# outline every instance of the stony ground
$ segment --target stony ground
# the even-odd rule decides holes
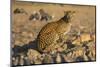
[[[95,47],[96,43],[95,45],[95,7],[93,6],[85,6],[69,5],[65,5],[59,4],[61,5],[55,4],[47,4],[37,3],[33,3],[27,2],[29,3],[23,2],[17,2],[12,4],[12,30],[11,28],[12,34],[12,46],[11,44],[12,50],[12,65],[23,65],[40,64],[58,63],[67,62],[72,62],[89,61],[94,61],[96,60]],[[69,35],[71,37],[67,40],[66,41],[66,50],[62,51],[56,51],[49,53],[42,53],[38,52],[35,48],[36,43],[36,39],[39,32],[42,28],[42,27],[48,23],[53,22],[58,20],[64,15],[64,11],[75,11],[75,13],[72,18],[72,28]],[[42,9],[47,13],[53,17],[53,18],[48,21],[42,20],[44,21],[38,20],[29,20],[30,16],[35,12],[38,12],[40,8],[41,9]],[[23,12],[23,10],[19,13],[14,13],[14,12],[17,8],[20,9],[24,9],[25,12]],[[71,40],[75,38],[75,37],[79,36],[78,37],[76,40],[73,41]],[[81,43],[79,37],[81,37],[82,38],[82,42]],[[82,32],[82,34],[77,33],[79,32]]]

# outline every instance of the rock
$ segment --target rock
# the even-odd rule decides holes
[[[40,57],[36,57],[38,58],[34,60],[34,64],[42,64],[42,59]]]
[[[90,34],[84,33],[85,34],[81,34],[77,39],[72,42],[72,44],[79,45],[83,45],[81,43],[90,41],[91,40],[92,40],[90,36]]]
[[[46,54],[44,60],[43,58],[43,62],[44,64],[49,63],[54,63],[52,56],[50,54]]]
[[[16,14],[20,14],[24,13],[27,14],[27,12],[22,8],[16,8],[13,13]]]
[[[57,63],[61,63],[62,59],[61,61],[61,57],[60,53],[57,53],[56,62]]]
[[[18,65],[19,62],[18,61],[19,58],[17,56],[16,58],[12,58],[13,61],[12,62],[14,66]]]
[[[84,54],[83,57],[84,61],[89,61],[88,57]]]
[[[21,55],[20,58],[19,63],[21,66],[24,65],[24,55]]]
[[[84,55],[83,54],[83,50],[81,49],[74,51],[73,52],[72,58],[73,56],[74,58],[80,56]]]
[[[32,64],[34,60],[35,63],[35,61],[37,58],[37,57],[41,55],[39,52],[33,49],[29,49],[27,54],[28,58],[31,62]]]
[[[63,54],[62,57],[63,57],[65,62],[73,62],[74,61],[71,55],[73,54],[71,53],[70,53],[66,55]]]
[[[29,59],[27,58],[29,57],[24,57],[24,65],[30,65],[31,63]]]
[[[82,56],[78,56],[75,60],[75,62],[83,62],[84,60]]]

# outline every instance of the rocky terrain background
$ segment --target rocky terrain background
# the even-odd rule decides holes
[[[95,15],[95,6],[90,6],[72,5],[54,4],[47,3],[49,4],[42,3],[24,2],[13,2],[12,5],[12,9],[11,13],[12,13],[11,32],[12,33],[11,37],[12,59],[12,65],[29,65],[34,64],[57,63],[71,62],[88,61],[94,61],[96,60],[95,47],[95,26],[96,22]],[[72,23],[72,28],[70,34],[71,34],[75,33],[77,36],[78,32],[82,32],[84,33],[82,34],[83,40],[84,41],[80,44],[84,45],[85,43],[85,46],[75,48],[77,49],[73,49],[72,48],[73,47],[67,48],[72,50],[67,51],[69,52],[57,52],[53,54],[53,56],[49,53],[44,53],[42,54],[40,53],[36,50],[34,48],[36,44],[36,39],[39,32],[42,28],[42,27],[48,23],[54,22],[60,19],[64,15],[64,11],[75,11],[75,14],[73,15],[71,23]],[[33,13],[39,12],[40,9],[42,9],[49,15],[47,16],[51,16],[52,18],[48,20],[39,20],[35,19],[29,20],[29,19]],[[93,35],[94,39],[92,40],[89,36],[89,35]],[[77,46],[78,39],[75,43],[71,42],[70,43],[72,44],[76,44]],[[85,35],[83,35],[83,34],[87,34]],[[73,36],[72,38],[74,38]]]

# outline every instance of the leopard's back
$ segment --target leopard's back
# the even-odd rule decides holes
[[[38,40],[38,47],[39,51],[42,51],[51,44],[55,42],[57,42],[55,41],[59,38],[57,33],[56,32],[56,28],[58,24],[54,22],[55,23],[51,22],[53,23],[48,23],[47,25],[43,27],[39,33],[37,40]]]

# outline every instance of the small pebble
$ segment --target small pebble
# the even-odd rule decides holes
[[[57,63],[61,63],[62,59],[61,61],[61,57],[60,53],[57,53],[56,61]]]

